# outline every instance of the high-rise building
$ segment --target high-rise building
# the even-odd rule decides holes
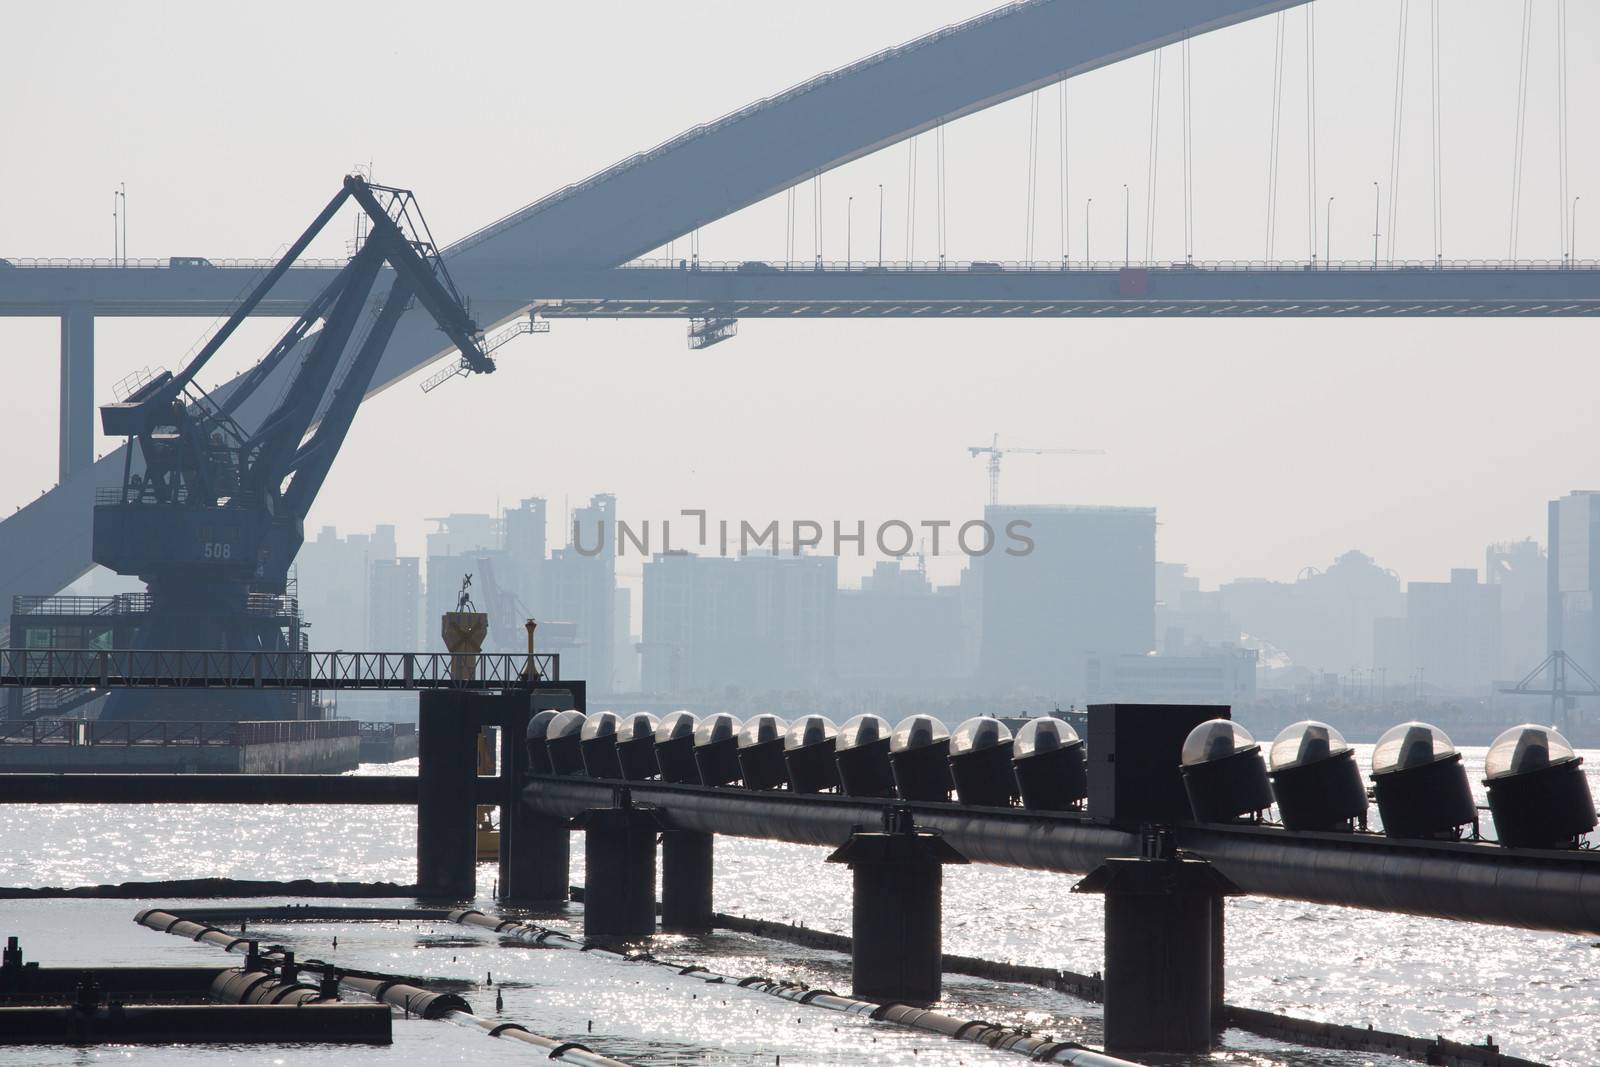
[[[539,601],[540,584],[547,553],[546,501],[541,498],[529,498],[521,501],[518,507],[505,510],[503,514],[503,545],[508,565],[508,573],[502,578],[526,610]]]
[[[716,691],[733,685],[751,689],[820,691],[831,687],[834,677],[837,558],[832,556],[763,555],[732,558],[694,556],[680,550],[656,554],[644,567],[642,650],[642,686],[646,692],[677,693]]]
[[[370,565],[369,596],[370,614],[368,627],[370,651],[387,652],[409,652],[419,649],[419,615],[421,607],[421,580],[419,562],[415,556],[373,561]]]
[[[362,650],[369,647],[368,618],[368,571],[373,539],[371,535],[354,534],[341,538],[334,526],[323,526],[315,538],[302,545],[295,562],[296,593],[308,630],[308,639],[312,648],[319,651]],[[387,545],[392,557],[392,527],[385,527],[391,534]]]
[[[1084,663],[1086,654],[1144,654],[1154,647],[1156,509],[1065,506],[989,506],[984,518],[996,535],[993,549],[975,559],[982,590],[982,629],[979,678],[986,685],[1000,690],[1025,689],[1062,701],[1080,699],[1085,689]],[[1029,550],[1007,532],[1019,529],[1033,544]]]
[[[1547,632],[1548,652],[1563,651],[1584,670],[1600,677],[1600,628],[1595,617],[1597,598],[1600,594],[1600,491],[1575,491],[1548,504]]]
[[[1485,581],[1501,589],[1501,663],[1498,677],[1509,680],[1517,679],[1529,673],[1544,659],[1548,651],[1546,632],[1547,585],[1549,564],[1543,547],[1533,539],[1490,545],[1486,551]]]
[[[898,562],[882,561],[862,581],[860,590],[840,590],[837,594],[836,619],[836,664],[839,686],[848,689],[866,689],[932,695],[942,689],[947,696],[951,680],[964,676],[966,664],[962,649],[962,606],[959,586],[933,588],[923,570],[903,568]]]
[[[564,677],[585,679],[592,693],[605,694],[614,692],[619,680],[613,677],[615,610],[616,501],[609,493],[593,496],[589,505],[575,509],[569,534],[574,539],[567,547],[553,551],[545,566],[531,614],[538,620],[569,624],[574,646],[562,653],[561,669]]]
[[[1481,691],[1497,677],[1500,664],[1501,586],[1479,583],[1476,568],[1452,568],[1448,582],[1408,582],[1406,597],[1406,630],[1411,669],[1419,672],[1419,680],[1430,689],[1463,692]]]

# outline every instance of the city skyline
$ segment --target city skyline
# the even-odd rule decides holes
[[[1356,546],[1409,575],[1477,563],[1483,544],[1540,535],[1543,502],[1593,482],[1585,401],[1598,384],[1580,321],[1273,321],[1243,322],[745,322],[733,341],[691,355],[678,323],[569,322],[507,346],[495,379],[457,381],[424,397],[409,379],[366,402],[309,523],[353,528],[428,483],[427,503],[395,522],[475,508],[472,501],[536,493],[553,502],[604,488],[645,516],[702,506],[727,513],[849,519],[894,513],[949,518],[978,511],[984,499],[983,466],[965,453],[997,432],[1016,446],[1104,448],[1106,457],[1009,461],[1002,491],[1007,502],[1160,507],[1164,556],[1185,561],[1209,584],[1243,573],[1277,579]],[[579,5],[533,15],[512,5],[478,4],[459,20],[403,19],[378,30],[352,12],[317,10],[330,32],[289,45],[284,24],[245,26],[242,12],[176,6],[165,34],[116,9],[85,30],[67,5],[37,13],[42,32],[80,41],[89,77],[69,76],[15,38],[0,44],[25,104],[6,116],[4,134],[21,150],[49,144],[56,165],[0,173],[5,201],[39,206],[0,219],[0,255],[108,255],[112,189],[127,181],[130,255],[271,255],[356,162],[417,191],[442,242],[673,133],[846,61],[984,9],[984,0],[943,0],[913,8],[822,3],[801,14],[715,5],[703,11],[729,34],[784,34],[781,55],[723,50],[641,93],[629,72],[655,70],[663,50],[702,48],[697,21],[652,11],[604,57],[557,49],[530,74],[491,64],[472,85],[391,83],[394,101],[380,116],[323,106],[329,94],[364,100],[340,42],[373,32],[400,70],[442,44],[469,50],[488,25],[500,39],[603,36],[605,15]],[[1195,252],[1200,259],[1261,259],[1273,26],[1265,19],[1194,41]],[[1388,186],[1392,87],[1393,39],[1368,31],[1393,19],[1379,0],[1319,4],[1320,77],[1341,92],[1322,112],[1318,218],[1337,259],[1370,255],[1372,181]],[[1136,61],[1073,78],[1069,210],[1058,219],[1053,129],[1042,135],[1035,257],[1056,256],[1062,220],[1078,257],[1087,198],[1098,259],[1120,252],[1125,228],[1144,250],[1150,64]],[[1447,255],[1503,257],[1510,166],[1473,166],[1474,132],[1510,151],[1518,12],[1486,0],[1462,0],[1443,24],[1451,60],[1444,63]],[[1022,257],[1028,99],[952,123],[947,132],[951,259]],[[923,206],[910,214],[904,144],[826,174],[820,242],[828,258],[865,255],[882,184],[887,253],[934,255],[933,172],[923,174]],[[55,481],[53,456],[20,443],[54,437],[54,359],[18,361],[0,435],[13,459],[0,474],[0,498],[21,506]],[[1541,22],[1534,54],[1522,255],[1556,258],[1549,26]],[[177,366],[206,323],[103,317],[98,324],[97,398],[138,367]],[[708,260],[808,258],[814,233],[804,205],[788,250],[782,193],[705,229],[698,240]],[[200,97],[186,91],[211,33],[233,40],[221,85],[258,84],[290,48],[328,72],[328,80],[271,101],[242,89]],[[180,122],[147,128],[136,115],[182,98],[190,121],[273,128],[289,110],[307,116],[291,155],[264,139],[230,145],[224,182],[211,147]],[[1176,78],[1169,78],[1151,246],[1157,259],[1182,258]],[[1403,152],[1395,255],[1422,259],[1430,250],[1427,162],[1421,146]],[[1278,256],[1306,257],[1303,132],[1285,124]],[[8,319],[0,327],[8,351],[54,355],[59,343],[54,319]],[[247,322],[215,371],[236,372],[260,354],[282,323]],[[1600,146],[1574,138],[1573,189],[1600,203]],[[498,147],[503,166],[461,168],[429,131]],[[1600,10],[1575,8],[1568,32],[1575,55],[1600,51]],[[1407,129],[1426,129],[1429,96],[1418,80],[1407,99]],[[1571,71],[1573,100],[1596,99],[1596,71],[1581,62]],[[540,104],[579,80],[595,89],[553,110]],[[1287,110],[1299,107],[1300,60],[1290,48]],[[446,430],[466,421],[475,429],[465,458]],[[311,252],[343,255],[347,226]],[[718,418],[683,418],[690,396]],[[1039,101],[1048,128],[1058,100],[1048,91]],[[63,142],[46,134],[59,125],[80,131]],[[1579,222],[1579,249],[1600,245]]]

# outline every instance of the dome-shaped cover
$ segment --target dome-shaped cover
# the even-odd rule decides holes
[[[1444,759],[1456,753],[1456,749],[1448,736],[1438,727],[1419,721],[1414,721],[1396,725],[1382,735],[1373,751],[1371,769],[1374,774],[1411,769]]]
[[[656,717],[646,712],[636,712],[621,718],[617,731],[617,739],[619,743],[654,736],[658,726]]]
[[[1081,741],[1073,727],[1069,723],[1051,716],[1042,716],[1028,720],[1018,730],[1014,739],[1013,757],[1018,759],[1041,753],[1068,747]]]
[[[994,716],[983,715],[968,719],[961,723],[951,737],[950,753],[958,755],[970,751],[994,747],[1012,739],[1011,731]]]
[[[560,712],[550,723],[547,734],[547,739],[554,740],[573,735],[580,735],[585,723],[586,717],[584,713],[574,710]]]
[[[1485,778],[1494,779],[1526,773],[1575,759],[1576,755],[1568,740],[1554,728],[1530,723],[1513,727],[1500,734],[1489,748],[1485,762]]]
[[[678,710],[661,717],[654,735],[658,743],[669,741],[675,738],[693,735],[696,725],[696,717],[688,710]]]
[[[803,748],[836,737],[839,733],[837,726],[827,717],[816,714],[810,714],[797,719],[790,725],[785,738],[785,751]]]
[[[748,719],[738,735],[740,748],[782,739],[788,728],[786,723],[776,715],[763,713]]]
[[[1327,724],[1316,720],[1304,720],[1290,725],[1277,735],[1271,746],[1269,761],[1272,771],[1294,768],[1327,759],[1349,750],[1350,746],[1339,731]]]
[[[1190,732],[1182,746],[1181,761],[1182,766],[1191,766],[1228,757],[1258,747],[1254,738],[1243,726],[1231,720],[1218,718],[1201,723]]]
[[[949,730],[942,721],[930,715],[920,714],[910,716],[904,719],[896,726],[891,739],[891,751],[896,753],[931,745],[950,736]]]
[[[541,710],[533,715],[529,721],[526,732],[526,740],[543,741],[547,736],[550,723],[560,712],[553,710]]]
[[[850,719],[840,727],[837,737],[836,750],[843,751],[875,742],[890,737],[891,727],[887,720],[873,714],[861,714]]]
[[[736,737],[740,728],[738,720],[730,713],[723,712],[714,714],[700,721],[694,730],[694,742],[697,747]]]
[[[607,710],[591,715],[583,722],[581,730],[581,739],[586,741],[617,734],[621,723],[620,717],[614,712]]]

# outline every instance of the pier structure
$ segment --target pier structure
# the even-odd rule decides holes
[[[1052,809],[962,800],[961,791],[920,798],[820,791],[810,774],[769,789],[727,779],[715,754],[695,749],[703,780],[662,781],[632,762],[624,777],[594,776],[588,763],[556,751],[587,712],[584,683],[558,678],[551,661],[549,675],[521,672],[492,687],[481,677],[442,676],[419,694],[421,760],[417,779],[274,775],[0,775],[0,802],[250,802],[416,804],[418,897],[437,902],[470,902],[477,892],[474,808],[487,802],[502,808],[497,894],[509,903],[563,900],[568,896],[571,832],[585,833],[584,930],[597,941],[631,941],[667,930],[704,930],[712,924],[717,834],[825,846],[853,872],[852,990],[861,1000],[914,1005],[937,1001],[942,977],[942,868],[953,863],[984,863],[1081,875],[1076,891],[1105,895],[1106,1042],[1113,1052],[1190,1052],[1209,1048],[1231,1014],[1224,1009],[1224,897],[1255,895],[1549,931],[1600,935],[1600,853],[1573,847],[1511,845],[1479,836],[1475,811],[1450,811],[1448,828],[1423,804],[1407,816],[1415,831],[1368,832],[1352,819],[1294,830],[1246,810],[1234,817],[1218,797],[1261,802],[1255,775],[1266,773],[1252,742],[1224,752],[1215,743],[1249,741],[1223,707],[1104,705],[1089,709],[1090,760],[1060,764],[1080,784]],[[486,727],[500,740],[497,774],[479,774],[476,744]],[[968,763],[959,780],[986,799],[1009,797]],[[1463,775],[1458,754],[1412,768],[1434,778]],[[1185,761],[1195,738],[1212,741],[1212,766]],[[666,721],[655,739],[664,757],[684,736]],[[1410,797],[1415,791],[1391,778],[1379,795]],[[1584,820],[1546,813],[1567,828],[1593,823],[1592,806]],[[725,740],[714,728],[695,735],[707,747]],[[655,896],[657,866],[663,874],[659,921]],[[1402,724],[1414,742],[1427,727]],[[1328,763],[1342,767],[1343,751],[1333,747]],[[208,684],[235,684],[226,670]],[[1001,761],[983,760],[995,775],[1006,769]],[[1384,823],[1408,824],[1388,809]],[[559,737],[543,733],[565,718]]]

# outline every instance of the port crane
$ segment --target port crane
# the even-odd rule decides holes
[[[491,373],[496,365],[483,349],[483,338],[434,243],[412,193],[350,175],[322,211],[180,372],[161,371],[121,400],[101,406],[102,429],[129,442],[121,487],[105,491],[93,510],[93,559],[119,574],[136,576],[149,586],[149,612],[137,635],[137,647],[157,649],[293,650],[281,620],[289,568],[304,539],[303,522],[326,478],[397,323],[413,302],[425,308],[471,372]],[[353,200],[370,224],[354,255],[259,362],[239,378],[225,396],[214,396],[199,386],[196,376],[344,205]],[[298,359],[277,402],[248,430],[241,422],[241,406],[261,392],[279,367]],[[386,266],[393,272],[389,291],[367,310]]]
[[[998,505],[1001,462],[1003,457],[1009,454],[1090,456],[1107,454],[1102,450],[1067,449],[1063,448],[1031,448],[1001,447],[997,432],[989,445],[968,447],[969,455],[974,458],[987,454],[989,489],[988,502],[990,506]]]

